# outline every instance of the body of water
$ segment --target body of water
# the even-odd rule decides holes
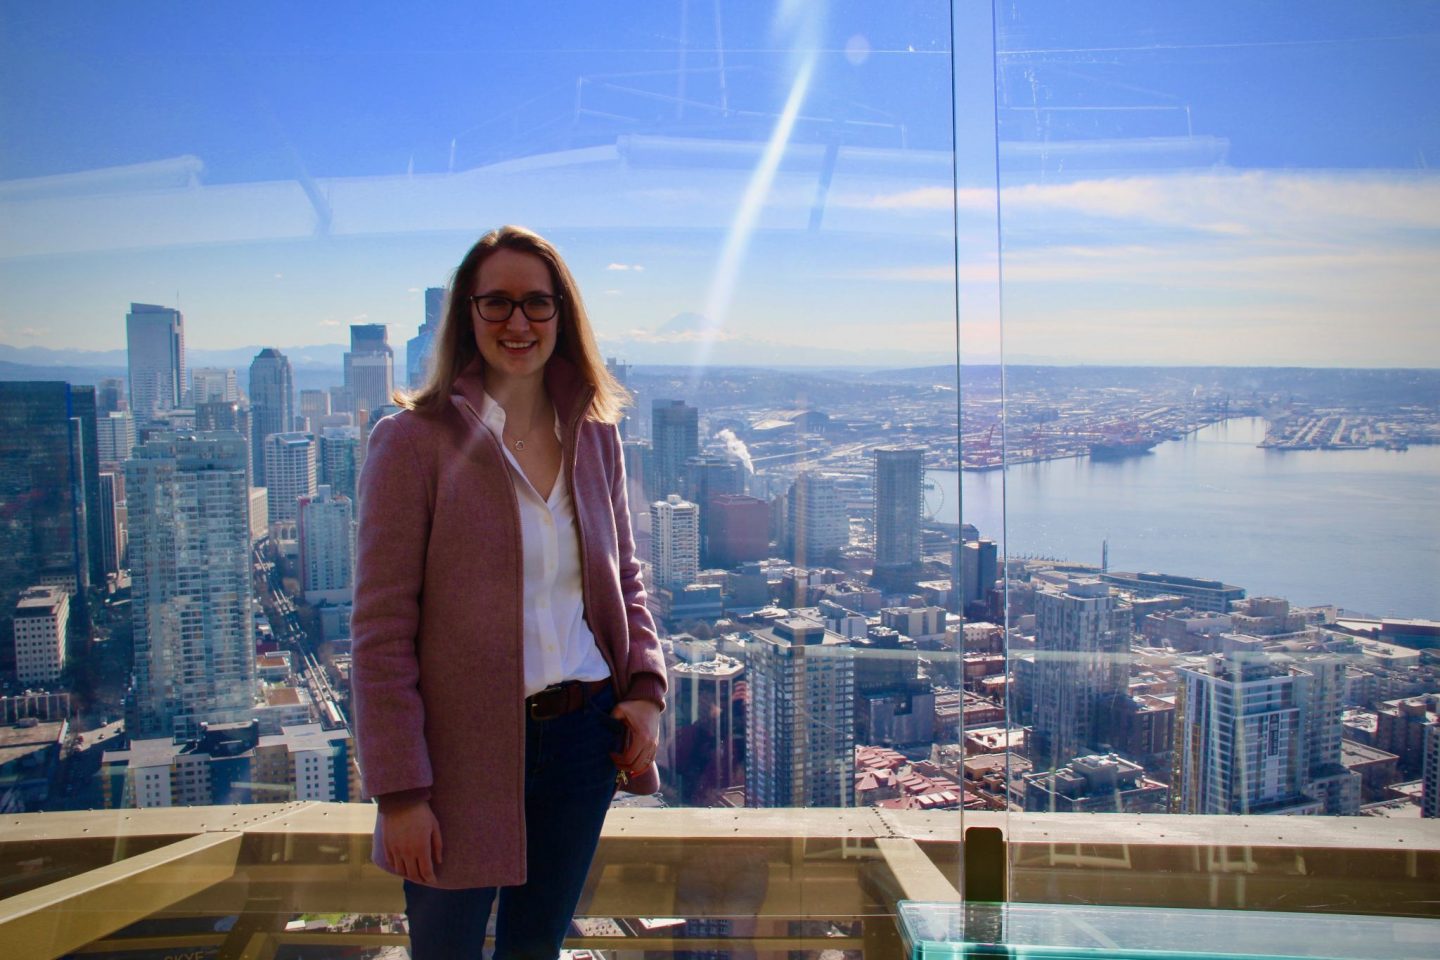
[[[973,523],[984,536],[1005,542],[1010,556],[1037,555],[1100,564],[1103,541],[1109,540],[1109,568],[1214,578],[1246,588],[1248,596],[1282,596],[1299,605],[1332,604],[1375,615],[1440,619],[1440,446],[1417,446],[1407,450],[1279,451],[1259,449],[1266,423],[1259,418],[1233,420],[1207,428],[1183,440],[1164,442],[1149,455],[1110,462],[1072,459],[1018,465],[1003,471],[964,472],[962,502],[960,473],[929,471],[942,500],[937,519]]]

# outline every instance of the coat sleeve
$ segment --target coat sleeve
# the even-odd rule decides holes
[[[640,576],[640,566],[635,556],[634,539],[626,489],[623,449],[617,426],[609,430],[613,467],[611,474],[611,495],[616,527],[619,575],[629,633],[627,666],[630,679],[628,698],[650,700],[664,709],[667,678],[664,660],[653,619],[646,602],[646,595]]]
[[[352,619],[352,704],[364,795],[372,797],[432,786],[432,771],[424,734],[424,707],[419,687],[420,667],[417,648],[421,596],[433,505],[421,462],[400,416],[380,419],[371,434],[360,480],[355,592]]]

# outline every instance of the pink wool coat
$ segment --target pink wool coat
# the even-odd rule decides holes
[[[483,386],[478,360],[454,383],[450,408],[437,418],[408,410],[379,420],[372,433],[360,482],[356,588],[353,612],[353,713],[364,792],[368,797],[427,788],[444,845],[436,886],[451,888],[521,884],[525,881],[524,726],[522,643],[522,545],[518,502],[504,453],[478,417]],[[554,356],[546,367],[546,386],[562,425],[563,469],[570,482],[580,541],[585,619],[608,663],[618,698],[663,701],[666,682],[663,658],[639,577],[626,498],[621,441],[616,427],[584,418],[593,392],[564,359]],[[654,792],[659,783],[653,767],[626,787],[633,792]],[[379,867],[395,872],[386,860],[378,816],[373,855]]]

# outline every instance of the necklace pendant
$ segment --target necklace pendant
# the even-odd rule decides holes
[[[521,439],[514,441],[514,448],[517,452],[519,451],[523,451],[525,444],[525,440]]]

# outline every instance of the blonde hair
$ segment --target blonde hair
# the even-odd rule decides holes
[[[424,385],[414,392],[396,390],[392,398],[400,407],[434,415],[448,408],[452,384],[469,363],[479,356],[470,315],[469,292],[474,288],[482,265],[495,251],[503,249],[533,254],[547,263],[555,291],[560,297],[555,353],[573,363],[582,379],[595,390],[586,417],[609,424],[617,422],[631,398],[606,367],[595,339],[576,281],[555,247],[539,235],[522,227],[505,225],[484,235],[470,248],[453,275],[435,342],[428,376]]]

